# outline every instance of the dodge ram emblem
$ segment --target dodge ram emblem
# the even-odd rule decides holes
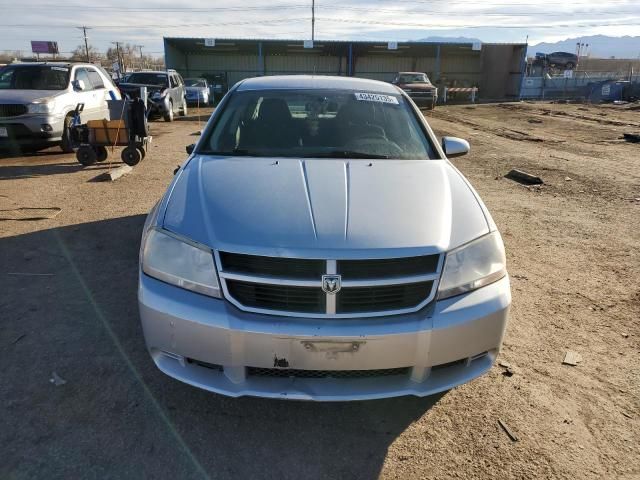
[[[341,288],[341,275],[322,275],[322,289],[325,293],[330,294],[336,294]]]

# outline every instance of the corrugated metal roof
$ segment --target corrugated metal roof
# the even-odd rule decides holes
[[[262,38],[258,37],[254,38],[249,37],[245,38],[213,37],[206,37],[207,38],[215,38],[216,41],[235,42],[253,42],[276,43],[304,43],[304,39],[296,38],[298,39],[291,38],[287,39],[277,38]],[[314,43],[362,44],[387,44],[390,40],[347,40],[325,39],[315,39]],[[411,41],[397,41],[397,45],[472,45],[472,42],[433,42]],[[166,41],[179,40],[204,41],[205,37],[191,37],[171,36],[173,37],[162,37]],[[500,45],[527,46],[527,43],[510,43],[506,42],[502,43],[488,42],[483,42],[482,45]]]

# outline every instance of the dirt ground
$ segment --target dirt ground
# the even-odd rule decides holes
[[[506,244],[513,294],[511,317],[500,361],[511,367],[496,366],[482,378],[436,397],[333,404],[225,398],[184,385],[158,372],[145,350],[136,304],[137,254],[144,216],[162,194],[200,126],[195,116],[172,123],[152,123],[154,142],[148,157],[129,175],[111,184],[91,181],[109,166],[103,163],[83,169],[71,155],[62,155],[55,149],[28,157],[0,159],[0,209],[58,207],[63,210],[52,220],[0,221],[0,478],[341,478],[564,478],[569,479],[640,478],[640,146],[620,140],[622,132],[640,132],[640,111],[618,106],[512,103],[439,108],[427,116],[437,133],[468,138],[473,152],[454,161],[481,194],[501,231]],[[502,177],[514,167],[543,177],[543,187],[525,187]],[[568,349],[583,357],[576,367],[561,364]],[[497,422],[500,418],[519,439],[513,442]],[[58,386],[50,381],[54,372],[67,383]]]

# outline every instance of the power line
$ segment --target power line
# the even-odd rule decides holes
[[[567,28],[607,27],[624,26],[640,26],[640,20],[633,22],[619,22],[613,23],[606,21],[609,23],[601,22],[595,23],[551,24],[502,25],[490,24],[479,24],[475,25],[461,24],[452,24],[434,23],[426,24],[420,23],[394,22],[370,20],[349,19],[341,18],[317,17],[318,20],[329,22],[347,23],[401,27],[413,27],[433,29],[471,29],[486,28],[509,29],[544,29]]]
[[[86,28],[111,30],[112,29],[152,28],[172,28],[195,27],[239,26],[244,25],[283,23],[309,21],[307,16],[302,18],[293,18],[251,21],[211,23],[192,23],[170,24],[163,23],[161,24],[130,24],[108,25],[94,25]],[[0,27],[11,28],[81,28],[71,25],[32,24],[0,24]]]
[[[532,24],[511,25],[483,24],[470,25],[466,24],[421,23],[405,22],[398,22],[327,17],[316,17],[316,19],[325,22],[352,23],[388,26],[405,26],[429,28],[452,28],[459,29],[482,28],[528,28],[532,29],[555,28],[607,27],[624,26],[635,26],[640,25],[640,17],[634,16],[624,19],[620,22],[614,21],[619,19],[607,19],[596,21],[588,20],[584,23],[578,20],[576,23]],[[271,20],[211,23],[153,24],[136,24],[135,28],[147,29],[152,28],[173,28],[196,27],[207,28],[223,26],[233,26],[298,22],[307,22],[309,17],[303,18],[275,19]],[[26,28],[30,27],[37,28],[43,27],[54,28],[102,29],[106,30],[117,29],[131,29],[135,25],[94,25],[90,27],[74,27],[70,25],[26,24],[1,24],[0,27],[11,28]]]

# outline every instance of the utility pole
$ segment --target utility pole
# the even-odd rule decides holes
[[[118,66],[118,78],[120,78],[122,73],[123,67],[123,63],[121,60],[120,50],[119,46],[121,42],[115,41],[117,42],[111,42],[111,43],[116,45],[117,60]]]
[[[312,11],[311,30],[311,37],[312,43],[314,42],[315,38],[315,0],[312,0]]]
[[[85,46],[85,51],[86,61],[88,62],[92,61],[90,59],[89,52],[88,43],[87,30],[91,29],[89,27],[84,26],[80,27],[75,27],[83,31],[83,34]]]
[[[142,49],[145,46],[143,45],[135,45],[134,48],[137,47],[139,48],[140,54],[140,62],[141,68],[142,70],[145,66],[144,63],[144,59]]]

